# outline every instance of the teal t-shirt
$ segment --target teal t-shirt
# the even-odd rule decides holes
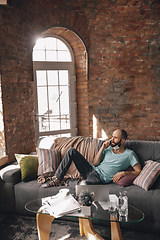
[[[102,156],[104,157],[101,163],[97,166],[93,166],[94,168],[98,173],[102,181],[102,182],[107,183],[111,182],[113,178],[113,177],[117,172],[124,171],[130,166],[132,166],[132,167],[139,162],[138,159],[138,158],[134,152],[135,151],[129,150],[131,149],[126,149],[123,153],[119,154],[115,154],[113,151],[111,146],[108,147],[108,148],[104,150]]]

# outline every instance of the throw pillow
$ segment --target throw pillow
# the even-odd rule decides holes
[[[145,166],[143,168],[141,172],[134,181],[133,183],[136,185],[141,187],[146,190],[146,191],[150,189],[160,174],[160,163],[159,163],[155,161],[149,160],[145,162]]]
[[[27,155],[22,158],[20,162],[21,176],[22,181],[29,181],[33,180],[37,178],[38,162],[38,157],[36,156]]]
[[[137,176],[133,175],[127,175],[123,177],[117,182],[115,183],[121,186],[126,187],[132,184],[135,179]],[[133,171],[134,170],[132,166],[131,166],[125,171]]]
[[[43,175],[45,177],[49,177],[53,176],[55,172],[61,161],[61,152],[57,150],[48,149],[38,148],[37,147],[38,161],[39,165],[38,166],[38,176]]]
[[[29,154],[14,154],[15,157],[18,163],[19,166],[20,164],[20,162],[23,157],[31,155],[32,154],[27,155]],[[32,155],[33,157],[37,157],[37,155]]]
[[[20,162],[23,157],[28,156],[28,153],[27,155],[25,154],[14,154],[17,161],[20,166]]]

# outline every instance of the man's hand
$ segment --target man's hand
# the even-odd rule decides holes
[[[123,172],[119,172],[114,175],[113,180],[114,183],[119,181],[121,178],[125,176],[124,170]]]
[[[131,171],[124,171],[118,172],[114,175],[113,180],[113,182],[117,182],[123,177],[127,175],[134,175],[138,176],[140,174],[141,170],[141,168],[140,163],[138,163],[134,165],[133,168],[135,170]]]
[[[103,149],[105,149],[109,147],[110,145],[110,141],[112,140],[108,140],[104,142],[102,146]]]

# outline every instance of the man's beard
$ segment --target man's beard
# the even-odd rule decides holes
[[[112,143],[111,141],[111,146],[114,150],[118,150],[119,149],[121,145],[121,142],[122,138],[118,143],[112,144]]]

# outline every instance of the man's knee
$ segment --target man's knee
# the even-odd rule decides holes
[[[68,153],[70,154],[74,154],[78,152],[77,151],[75,148],[71,147],[68,149]]]
[[[76,150],[72,147],[71,147],[66,150],[65,148],[61,150],[61,157],[62,159],[66,156],[64,155],[69,155],[67,154],[72,155],[75,151],[73,150]]]

